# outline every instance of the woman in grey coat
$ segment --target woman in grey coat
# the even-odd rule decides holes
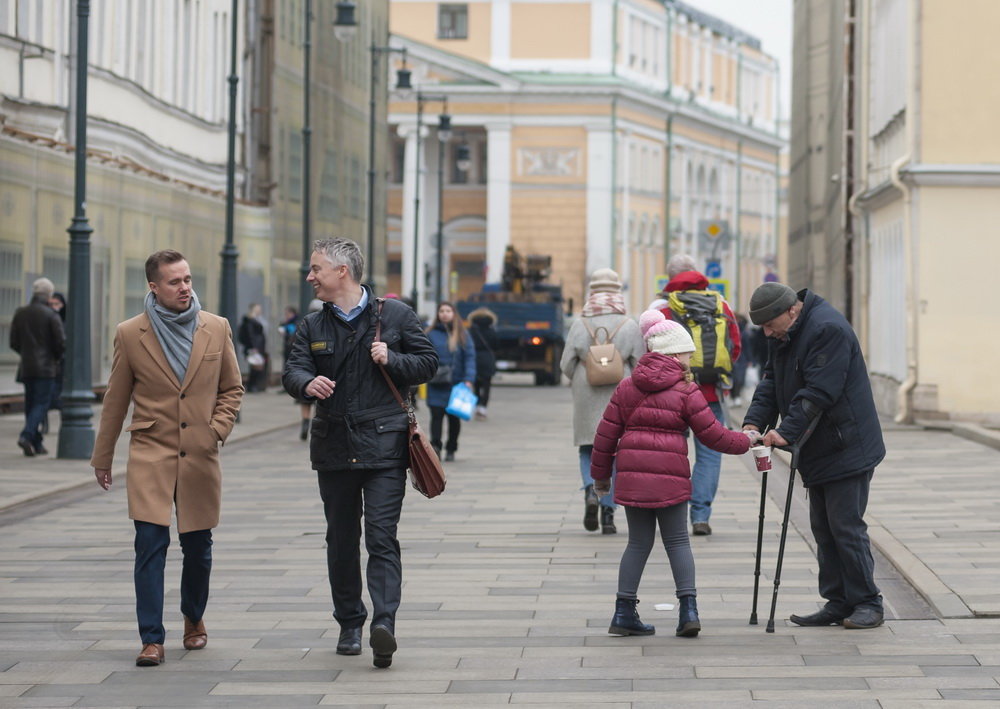
[[[615,534],[613,491],[599,499],[594,490],[590,471],[591,455],[596,429],[617,385],[592,386],[588,383],[585,362],[591,345],[595,343],[589,332],[598,333],[601,344],[605,336],[602,327],[609,334],[624,363],[624,377],[630,376],[633,367],[646,350],[638,324],[627,315],[620,278],[612,269],[598,269],[591,274],[588,289],[588,298],[579,318],[570,327],[561,361],[561,370],[571,381],[574,408],[573,429],[574,444],[579,446],[579,461],[585,499],[584,528],[591,532],[598,529],[598,511],[603,534]]]

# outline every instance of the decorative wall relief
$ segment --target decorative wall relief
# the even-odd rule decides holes
[[[517,157],[518,175],[528,177],[575,177],[583,175],[579,149],[575,148],[540,147],[524,147],[518,149]]]

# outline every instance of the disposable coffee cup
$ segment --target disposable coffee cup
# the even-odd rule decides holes
[[[762,472],[771,471],[771,451],[770,447],[764,446],[756,446],[751,448],[751,452],[753,453],[757,471]]]

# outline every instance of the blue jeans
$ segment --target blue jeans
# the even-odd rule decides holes
[[[695,462],[692,472],[692,495],[690,509],[691,523],[708,522],[711,514],[711,506],[718,488],[720,474],[722,454],[701,443],[696,436],[693,436],[696,455]],[[709,407],[719,421],[723,421],[722,405],[718,402],[709,402]]]
[[[593,485],[594,481],[590,474],[591,463],[592,445],[583,445],[579,447],[579,456],[580,470],[583,483],[583,489],[590,485]],[[612,469],[611,488],[608,494],[600,498],[600,505],[614,509],[615,505],[613,497],[614,493],[614,468]]]
[[[136,520],[134,581],[136,596],[136,610],[141,642],[164,644],[165,630],[162,622],[164,598],[164,573],[167,551],[170,541],[170,527]],[[203,617],[209,594],[209,583],[212,560],[212,538],[211,529],[183,533],[179,535],[183,558],[181,585],[181,612],[195,624]]]
[[[37,450],[42,444],[41,426],[48,412],[56,386],[56,378],[26,377],[23,381],[25,392],[25,426],[20,435],[24,438]]]

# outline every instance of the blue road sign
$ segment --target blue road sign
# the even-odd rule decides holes
[[[722,275],[722,267],[720,261],[710,260],[707,262],[705,274],[707,278],[720,278]]]

